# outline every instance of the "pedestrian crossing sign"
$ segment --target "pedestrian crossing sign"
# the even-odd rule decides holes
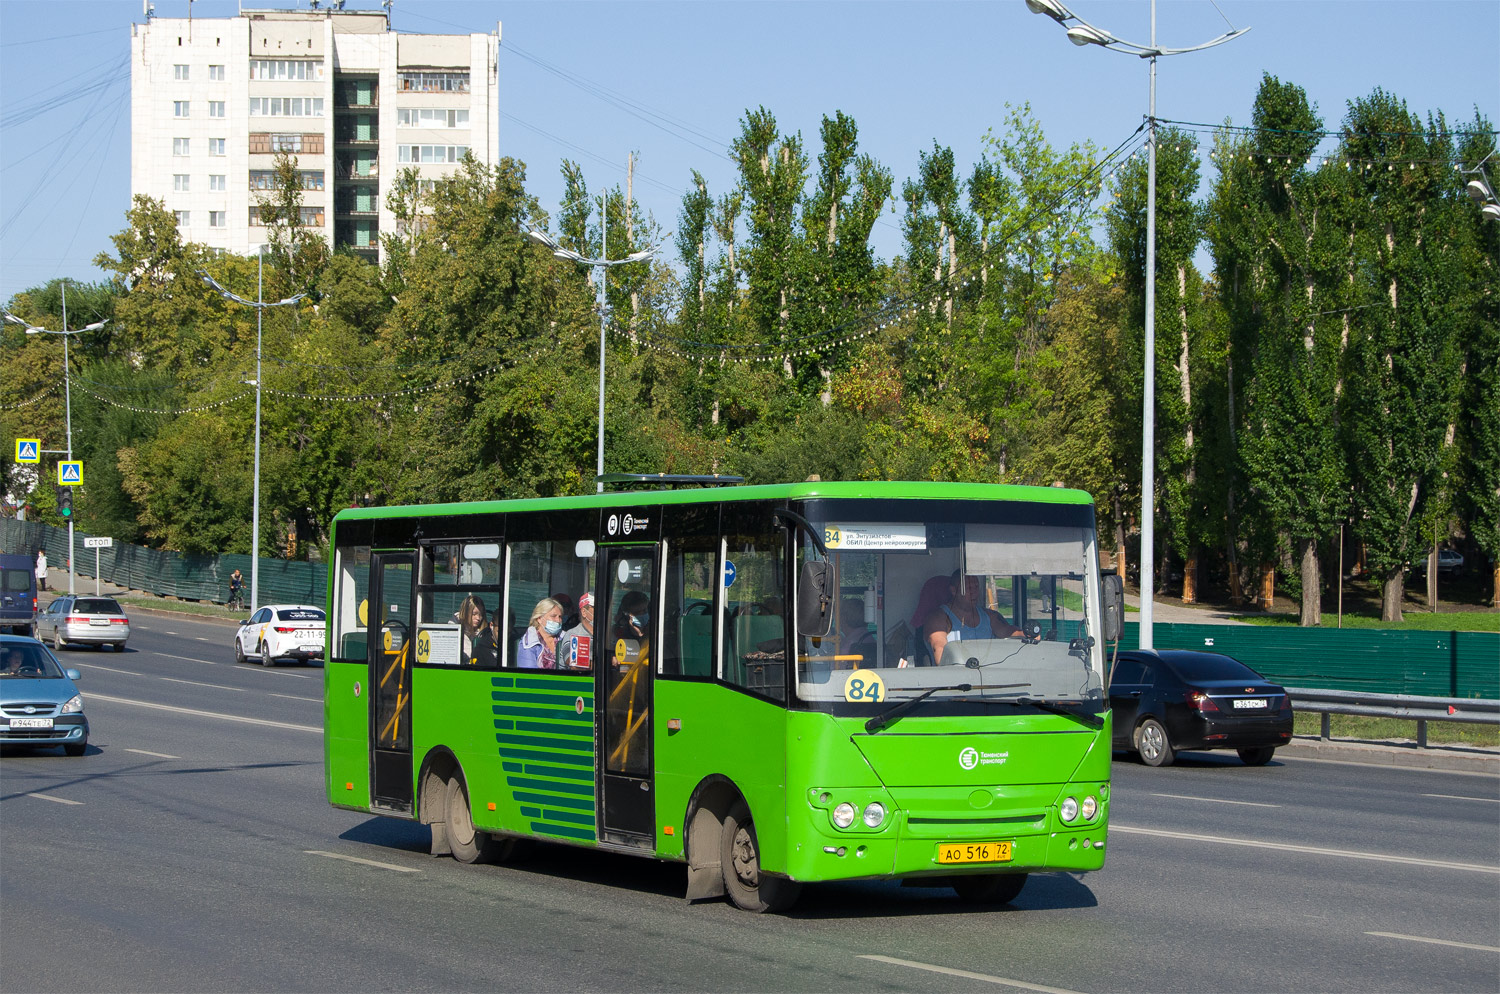
[[[82,461],[59,461],[58,466],[58,484],[64,486],[82,486]]]
[[[15,462],[23,464],[35,464],[40,462],[40,439],[26,438],[16,438],[16,453]]]

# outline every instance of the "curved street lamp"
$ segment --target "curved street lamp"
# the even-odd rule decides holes
[[[1142,505],[1141,518],[1140,649],[1154,649],[1153,627],[1154,547],[1154,422],[1155,400],[1154,376],[1155,322],[1156,106],[1156,61],[1159,56],[1182,54],[1215,47],[1248,32],[1250,27],[1237,28],[1200,45],[1176,48],[1159,47],[1156,42],[1156,0],[1151,3],[1151,44],[1144,45],[1122,39],[1080,18],[1058,0],[1024,0],[1032,12],[1048,16],[1066,28],[1068,37],[1076,46],[1095,45],[1149,60],[1147,256],[1145,266],[1145,298]]]
[[[262,314],[265,308],[293,305],[308,295],[303,293],[274,302],[263,301],[263,270],[264,244],[258,254],[258,272],[257,299],[253,301],[234,294],[216,281],[205,271],[198,271],[202,280],[225,299],[257,310],[256,378],[253,382],[256,392],[254,443],[251,600],[250,609],[252,613],[261,605],[258,598],[259,498],[261,434],[262,336]]]
[[[647,261],[654,257],[656,250],[653,246],[620,259],[588,258],[575,251],[563,247],[549,234],[534,228],[527,231],[527,238],[548,249],[555,258],[598,269],[600,319],[596,477],[602,477],[604,472],[605,408],[605,365],[608,304],[605,289],[605,272],[611,267],[637,262]],[[605,213],[607,194],[601,197],[601,256],[607,256],[607,221]],[[603,493],[603,480],[596,482],[596,491]]]
[[[108,323],[107,319],[75,329],[67,329],[66,292],[66,282],[61,283],[63,330],[57,331],[35,326],[11,313],[3,311],[3,321],[24,326],[25,334],[48,334],[62,336],[64,347],[66,450],[66,459],[72,462],[70,380],[70,364],[68,350],[69,336],[102,329]],[[74,519],[69,515],[68,520],[68,594],[75,594],[74,539]]]

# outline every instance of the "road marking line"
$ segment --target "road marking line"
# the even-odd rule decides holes
[[[214,661],[204,660],[196,658],[158,652],[153,654],[166,658],[169,658],[209,665],[215,665]]]
[[[181,758],[176,756],[139,749],[127,748],[123,751],[139,754],[156,758],[174,760]]]
[[[1462,948],[1495,953],[1500,953],[1500,947],[1471,943],[1386,932],[1374,931],[1364,933],[1371,936],[1383,937]]]
[[[77,667],[103,670],[104,671],[119,674],[137,676],[137,677],[146,676],[146,674],[135,671],[127,671],[97,664],[81,663],[76,664]]]
[[[90,694],[88,700],[112,702],[189,715],[212,718],[235,722],[309,732],[322,734],[322,727],[302,725],[180,707],[97,694]]]
[[[404,873],[420,873],[420,869],[375,861],[331,852],[312,850],[306,850],[304,854],[316,855],[357,864]]]
[[[287,699],[317,703],[323,703],[323,699],[319,698],[311,698],[292,695],[271,693],[266,696]]]
[[[1500,874],[1500,866],[1462,863],[1347,850],[1342,850],[1285,843],[1276,843],[1257,840],[1212,836],[1126,826],[1110,823],[1108,830],[1114,832],[1268,849],[1317,855],[1334,856],[1357,859],[1495,874]]]
[[[1391,764],[1376,764],[1347,760],[1339,760],[1296,755],[1287,755],[1279,750],[1276,756],[1277,761],[1317,763],[1332,765],[1356,766],[1364,768],[1374,767],[1383,770],[1395,770],[1426,774],[1439,773],[1445,776],[1481,777],[1494,778],[1496,773],[1486,770],[1434,769],[1422,766]]]
[[[238,692],[245,692],[245,688],[237,688],[224,685],[220,685],[188,680],[173,678],[159,677],[163,681],[231,691]]]
[[[1078,994],[1072,990],[1028,983],[1022,981],[913,961],[878,955],[860,955],[858,958],[951,976],[1014,987],[1043,994]]]
[[[66,805],[82,805],[83,802],[63,798],[41,793],[34,792],[26,795],[32,797]]]
[[[1164,793],[1154,793],[1150,796],[1208,802],[1235,805],[1271,808],[1278,808],[1282,805],[1276,804],[1238,801],[1213,798],[1198,797],[1187,795],[1180,795]]]
[[[1476,797],[1457,795],[1436,794],[1428,793],[1421,796],[1434,798],[1449,799],[1484,801],[1495,803],[1500,803],[1500,798],[1484,797]]]

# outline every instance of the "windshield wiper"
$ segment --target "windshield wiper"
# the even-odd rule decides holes
[[[975,690],[972,684],[929,687],[915,697],[898,702],[886,711],[871,718],[865,723],[866,731],[872,733],[876,732],[890,724],[917,704],[937,691],[954,691],[969,692]],[[982,692],[991,689],[1004,689],[1018,687],[1030,687],[1030,683],[997,685],[993,688],[980,686]],[[909,690],[918,688],[890,688],[897,690]]]
[[[885,711],[870,718],[865,725],[866,732],[875,733],[890,724],[917,704],[938,691],[970,691],[974,688],[969,683],[949,686],[937,686],[928,688],[915,697],[898,702]],[[891,688],[900,690],[917,688]]]
[[[1073,718],[1091,728],[1097,729],[1103,727],[1104,722],[1102,717],[1095,713],[1081,710],[1081,704],[1077,707],[1069,707],[1066,703],[1021,695],[1013,698],[1015,703],[1033,707],[1045,711]]]

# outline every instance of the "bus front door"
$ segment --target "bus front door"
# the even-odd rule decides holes
[[[412,639],[415,567],[415,554],[410,552],[373,553],[369,599],[379,634],[368,641],[372,718],[372,800],[375,807],[394,811],[411,812],[413,805],[413,786],[411,733]]]
[[[655,805],[652,758],[653,636],[657,628],[656,546],[605,547],[600,569],[605,601],[595,616],[605,626],[606,638],[595,642],[599,647],[597,699],[604,702],[601,744],[601,840],[614,844],[649,849],[655,846]]]

